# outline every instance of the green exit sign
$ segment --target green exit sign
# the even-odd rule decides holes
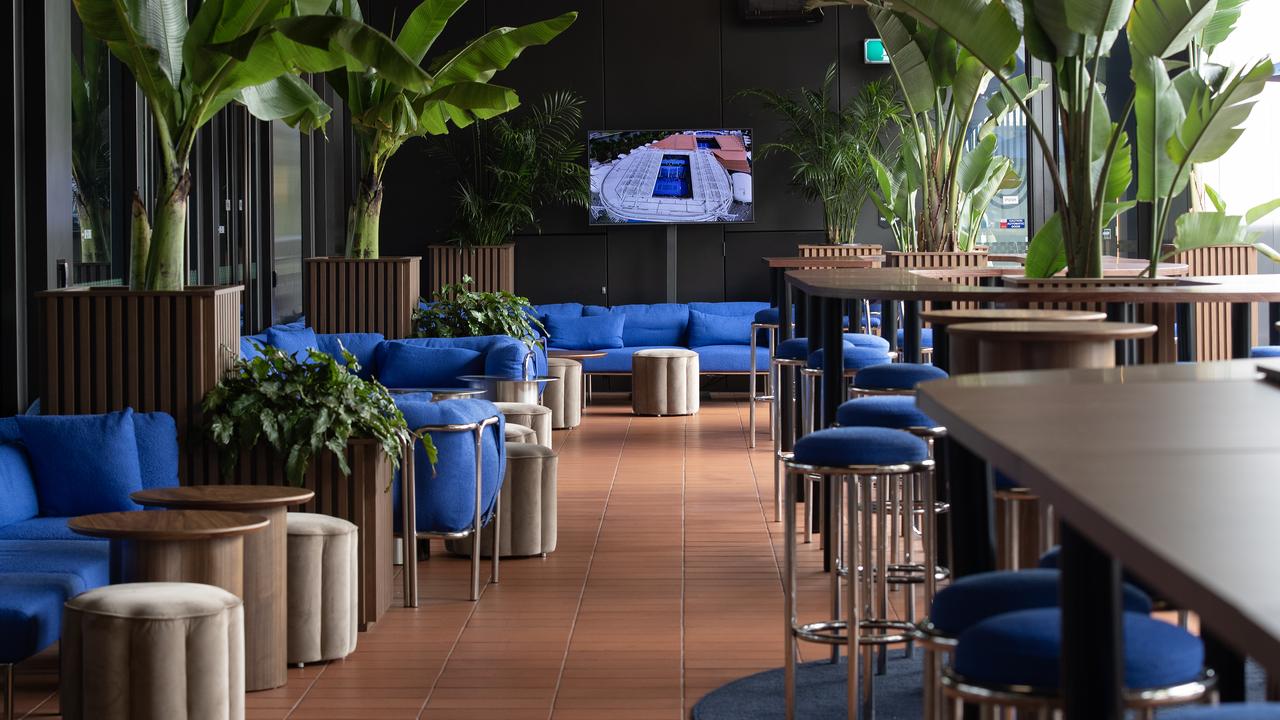
[[[865,64],[890,64],[889,56],[883,40],[878,38],[874,38],[864,40],[864,60]]]

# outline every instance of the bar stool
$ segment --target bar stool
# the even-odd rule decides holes
[[[1029,509],[1037,520],[1035,558],[1049,551],[1056,541],[1053,506],[1040,502],[1040,497],[1020,486],[999,470],[993,470],[994,499],[1001,522],[998,529],[1000,555],[997,559],[1000,569],[1014,570],[1028,567],[1023,550],[1025,510]]]
[[[923,649],[924,720],[938,720],[941,714],[941,674],[943,659],[954,651],[958,639],[965,630],[988,618],[1019,610],[1058,606],[1061,574],[1055,569],[1035,569],[1019,571],[997,571],[977,574],[958,579],[939,591],[935,597],[929,617],[916,626],[917,640]],[[1141,589],[1127,583],[1122,586],[1122,604],[1126,611],[1148,614],[1152,611],[1152,601]]]
[[[802,435],[816,430],[818,419],[816,415],[818,387],[822,377],[824,365],[824,352],[820,349],[808,355],[807,364],[800,370],[802,383],[801,393]],[[859,372],[871,367],[891,363],[891,357],[886,351],[876,347],[860,346],[846,340],[852,346],[846,345],[843,354],[845,386],[842,397],[848,397],[851,385]]]
[[[749,448],[756,448],[757,402],[770,402],[774,399],[775,383],[772,360],[775,355],[780,324],[780,314],[778,308],[767,308],[756,313],[752,323],[749,342],[751,363],[748,373],[749,377]],[[757,376],[757,350],[760,333],[765,333],[770,361],[766,370],[765,387],[763,392],[758,391]],[[771,438],[776,432],[775,417],[771,414],[769,420],[769,427]]]
[[[944,695],[961,707],[965,702],[977,705],[984,710],[1014,708],[1032,710],[1043,715],[1060,707],[1062,698],[1059,691],[1062,623],[1060,607],[1021,610],[990,617],[966,629],[960,635],[954,649],[952,667],[944,672],[942,682]],[[1124,705],[1145,719],[1153,718],[1156,708],[1195,702],[1205,697],[1216,683],[1212,672],[1204,669],[1204,648],[1200,640],[1184,630],[1141,613],[1125,611],[1122,618],[1125,679]]]
[[[1211,707],[1202,707],[1179,709],[1176,720],[1280,720],[1280,703],[1229,703]]]
[[[798,640],[830,645],[832,663],[839,661],[839,645],[848,646],[849,718],[857,718],[858,700],[868,707],[873,699],[871,649],[907,641],[915,631],[909,623],[889,619],[886,546],[873,542],[873,535],[884,539],[888,529],[885,489],[902,478],[919,473],[927,474],[925,503],[932,503],[932,461],[925,441],[907,432],[885,428],[841,427],[815,432],[797,440],[793,457],[785,462],[784,563],[785,658],[784,679],[787,718],[794,718],[796,657]],[[796,480],[818,475],[823,483],[834,482],[833,545],[838,549],[845,519],[849,523],[843,557],[848,560],[848,593],[842,614],[840,553],[830,576],[831,619],[800,625],[796,610],[797,601],[795,503]],[[866,678],[859,693],[857,652],[860,645],[865,653],[862,670]],[[936,565],[931,548],[925,547],[925,566]],[[934,580],[926,573],[926,595],[933,596]]]
[[[853,393],[855,397],[874,395],[914,395],[916,386],[922,382],[948,378],[947,372],[930,364],[918,363],[893,363],[866,369],[855,377],[853,383]]]

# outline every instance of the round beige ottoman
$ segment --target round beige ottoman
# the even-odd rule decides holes
[[[501,492],[501,533],[499,552],[501,556],[525,556],[544,555],[555,550],[557,541],[557,473],[558,457],[553,450],[540,444],[512,443],[507,446],[507,468]],[[472,541],[469,537],[445,542],[447,549],[455,554],[470,555]],[[482,533],[481,549],[484,556],[491,552],[491,533]]]
[[[356,525],[340,518],[314,513],[290,512],[287,516],[288,539],[287,660],[291,665],[343,658],[355,650],[358,632],[358,534]]]
[[[699,355],[692,350],[673,348],[641,350],[632,355],[632,392],[633,410],[635,414],[660,416],[671,415],[689,415],[697,413],[699,406]]]
[[[533,429],[527,426],[512,422],[505,423],[505,441],[508,443],[537,443],[537,436]]]
[[[191,583],[148,582],[111,585],[85,592],[65,603],[61,650],[60,706],[63,719],[72,720],[243,720],[245,712],[245,683],[243,605],[239,597],[216,586]]]
[[[548,374],[560,378],[560,382],[548,383],[543,396],[543,404],[552,410],[552,429],[566,429],[578,427],[581,423],[582,411],[583,367],[578,361],[564,358],[548,358]]]
[[[503,414],[507,423],[513,423],[531,428],[536,435],[538,444],[552,447],[552,411],[545,406],[531,403],[497,402],[494,403]]]

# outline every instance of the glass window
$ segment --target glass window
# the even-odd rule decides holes
[[[996,130],[998,154],[1011,159],[1021,181],[1014,187],[1000,190],[985,210],[979,243],[988,245],[993,253],[1025,253],[1028,240],[1027,220],[1028,214],[1028,191],[1027,187],[1028,163],[1028,128],[1025,114],[1019,108],[1014,108],[1002,118]],[[969,127],[966,145],[970,149],[977,144],[977,134],[980,127],[991,115],[986,109],[986,102],[999,91],[1000,83],[993,79],[979,99]],[[1023,51],[1019,49],[1015,76],[1024,73],[1026,68]]]
[[[113,238],[113,212],[122,212],[123,208],[113,208],[112,175],[110,66],[113,61],[104,44],[83,33],[77,16],[72,13],[72,34],[69,45],[71,54],[70,63],[72,234],[70,246],[54,241],[59,286],[121,284],[124,273],[123,254],[116,244],[127,243],[127,238]]]
[[[272,322],[292,320],[302,313],[303,243],[301,141],[298,131],[278,120],[272,123],[272,188],[271,192],[273,236],[272,240],[273,276]]]

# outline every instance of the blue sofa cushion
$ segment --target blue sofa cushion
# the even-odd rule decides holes
[[[859,389],[876,390],[914,390],[921,382],[947,378],[948,374],[939,368],[928,364],[894,363],[876,366],[860,372],[854,379],[854,386]]]
[[[622,314],[626,317],[622,332],[623,346],[682,346],[686,341],[690,313],[687,305],[665,303],[648,305],[623,305],[607,308],[600,306],[586,306],[583,311],[585,316],[596,317],[611,314]]]
[[[5,443],[21,443],[21,434],[15,417],[6,417],[0,418],[0,442]]]
[[[688,305],[690,310],[714,315],[735,316],[745,316],[754,318],[757,313],[770,307],[769,303],[753,301],[733,301],[729,302],[692,302]]]
[[[750,343],[752,315],[720,315],[691,310],[689,323],[688,338],[689,347],[694,348],[716,345],[746,345]]]
[[[95,539],[74,532],[68,526],[69,517],[47,517],[37,516],[8,525],[0,528],[0,540],[38,540],[42,541],[53,540],[91,541]]]
[[[1058,687],[1061,650],[1061,611],[1055,607],[1016,611],[984,620],[962,633],[954,655],[956,673],[979,682],[1051,688]],[[1170,686],[1197,680],[1203,672],[1204,654],[1202,642],[1183,629],[1139,613],[1126,612],[1123,617],[1124,677],[1125,688],[1135,690]]]
[[[141,413],[134,412],[132,416],[137,446],[141,483],[143,488],[176,487],[179,483],[179,448],[175,420],[168,414],[163,412]]]
[[[637,351],[648,349],[668,349],[675,346],[631,346],[627,347],[603,349],[604,357],[598,358],[588,358],[581,361],[585,373],[630,373],[632,369],[632,354]]]
[[[265,334],[245,336],[240,337],[240,358],[244,360],[251,360],[264,356],[258,347],[270,345]]]
[[[37,654],[57,641],[60,635],[63,604],[72,596],[67,577],[48,573],[0,574],[0,663],[15,663]]]
[[[879,349],[854,345],[844,348],[843,357],[845,370],[854,370],[859,371],[872,366],[888,363],[890,359],[886,352]],[[814,369],[824,369],[824,351],[820,349],[810,355],[807,360],[808,367]]]
[[[41,516],[73,516],[112,511],[140,509],[128,496],[142,487],[138,447],[131,408],[127,410],[99,415],[53,416],[19,416],[18,424],[32,464]]]
[[[467,348],[421,347],[397,341],[385,342],[386,350],[381,356],[379,378],[382,384],[391,388],[445,388],[465,385],[459,376],[484,374],[484,359],[482,353]]]
[[[991,617],[1014,611],[1059,606],[1060,573],[1056,570],[1030,569],[1014,571],[997,571],[973,574],[956,580],[936,594],[930,617],[930,621],[936,630],[946,636],[955,637],[976,624]],[[1148,595],[1127,582],[1122,588],[1123,607],[1127,611],[1149,614],[1153,603]]]
[[[842,426],[881,427],[897,429],[920,428],[937,428],[938,424],[919,409],[914,397],[903,395],[864,396],[844,403],[837,409],[837,423]]]
[[[0,573],[45,573],[68,575],[71,579],[72,596],[110,583],[110,551],[109,542],[97,539],[89,541],[42,540],[0,540]]]
[[[583,317],[584,311],[584,304],[575,302],[555,303],[532,306],[532,313],[545,327],[550,317],[565,318]]]
[[[624,347],[623,333],[627,315],[610,313],[606,315],[574,318],[550,316],[548,320],[547,327],[551,344],[561,349],[591,350]]]
[[[380,343],[375,351],[375,367],[380,369],[384,366],[387,349],[396,344],[427,348],[458,348],[477,351],[483,355],[483,374],[504,378],[517,379],[524,377],[522,370],[530,355],[530,347],[512,337],[504,336],[477,336],[453,338],[408,338]],[[532,362],[538,374],[546,374],[546,353],[540,345],[535,345],[532,352]],[[462,382],[456,382],[445,387],[463,386]]]
[[[38,501],[34,481],[25,450],[16,443],[0,443],[0,528],[34,517],[38,514]]]
[[[699,368],[701,373],[744,373],[750,370],[751,347],[743,345],[712,345],[695,348],[699,358]],[[761,371],[767,371],[769,360],[767,347],[756,347],[756,370]]]
[[[378,345],[386,339],[381,333],[340,333],[318,335],[318,349],[334,358],[339,364],[346,365],[340,349],[344,348],[355,357],[360,368],[356,375],[364,379],[371,379],[375,374],[375,356]]]
[[[418,531],[459,532],[474,526],[475,472],[475,440],[472,432],[431,432],[430,436],[438,451],[438,463],[432,468],[420,443],[416,445],[416,519]],[[495,499],[501,487],[506,460],[504,434],[505,422],[495,404],[483,400],[461,399],[433,403],[405,402],[400,407],[411,430],[431,425],[466,424],[497,416],[500,421],[487,429],[482,446],[482,499],[483,517],[486,522],[491,515]],[[393,487],[393,506],[399,508],[401,492],[398,472]],[[395,528],[399,529],[401,513],[395,511]]]
[[[268,344],[284,352],[294,356],[298,361],[306,361],[309,357],[308,349],[319,349],[319,342],[316,333],[310,328],[293,325],[276,325],[268,328],[266,332]]]
[[[794,445],[794,458],[798,463],[817,466],[841,467],[846,466],[880,466],[919,462],[928,459],[928,447],[925,441],[907,432],[892,429],[868,427],[839,427],[814,432],[799,439]]]

